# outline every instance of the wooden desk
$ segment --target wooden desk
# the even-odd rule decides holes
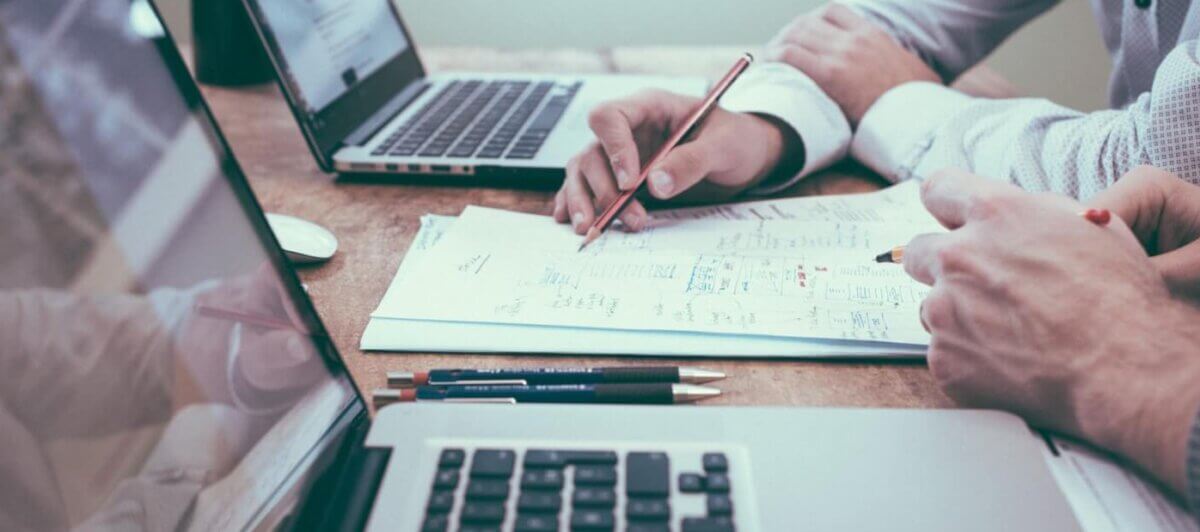
[[[340,238],[341,250],[329,264],[301,270],[301,276],[352,374],[365,391],[384,386],[386,370],[420,370],[438,367],[540,365],[621,365],[653,363],[689,364],[725,371],[730,377],[719,384],[726,394],[705,404],[913,407],[945,407],[953,404],[939,391],[923,363],[865,363],[829,361],[717,359],[683,360],[645,360],[630,358],[419,354],[366,354],[358,349],[360,336],[419,227],[419,216],[428,213],[456,215],[468,204],[547,214],[552,197],[551,192],[394,185],[339,184],[317,168],[279,91],[272,85],[243,89],[204,88],[204,92],[263,205],[268,210],[307,218],[331,229]],[[489,49],[461,49],[423,50],[423,56],[430,70],[521,71],[660,73],[719,76],[742,48],[646,48],[593,51],[567,50],[504,52]],[[880,188],[885,183],[868,172],[847,164],[805,180],[786,194],[791,195],[862,192]]]

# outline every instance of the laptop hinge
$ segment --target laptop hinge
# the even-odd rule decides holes
[[[391,448],[369,448],[364,445],[370,424],[365,411],[362,416],[346,434],[343,441],[330,449],[332,466],[325,468],[321,475],[314,479],[303,495],[302,502],[281,529],[294,532],[301,531],[335,531],[356,532],[364,529],[375,501],[376,495],[390,459]]]
[[[410,84],[402,91],[396,95],[382,106],[346,137],[343,145],[352,146],[360,146],[366,143],[373,137],[397,115],[405,109],[409,104],[423,93],[429,86],[428,82],[422,80]]]

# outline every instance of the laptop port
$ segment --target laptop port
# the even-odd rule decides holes
[[[447,165],[430,165],[430,171],[434,173],[449,173],[452,171],[451,166]]]
[[[395,172],[399,170],[399,165],[392,163],[385,164],[388,171]]]

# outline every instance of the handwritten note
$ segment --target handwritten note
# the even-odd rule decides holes
[[[843,339],[919,344],[929,341],[917,318],[917,307],[926,289],[907,278],[899,267],[869,263],[872,254],[937,227],[929,219],[898,224],[892,216],[887,223],[845,217],[848,208],[809,200],[806,206],[786,205],[793,214],[826,211],[824,217],[751,221],[711,215],[659,217],[649,230],[636,234],[611,232],[582,253],[574,252],[580,238],[546,217],[471,207],[461,215],[417,264],[406,266],[374,316],[403,319],[665,331],[680,331],[804,338]],[[859,214],[880,211],[871,205],[850,204]],[[901,209],[901,201],[882,208]]]

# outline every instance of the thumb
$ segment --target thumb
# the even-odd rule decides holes
[[[670,152],[648,175],[648,187],[651,194],[658,199],[669,199],[693,187],[712,172],[715,161],[715,154],[720,152],[701,139],[679,146]]]
[[[1184,296],[1200,300],[1200,239],[1175,250],[1152,257],[1151,261],[1161,274],[1173,294]]]

